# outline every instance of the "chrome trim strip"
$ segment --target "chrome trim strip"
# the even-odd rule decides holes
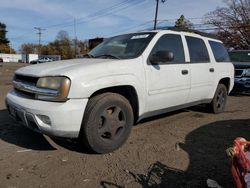
[[[39,88],[35,86],[30,84],[17,81],[14,80],[13,83],[14,88],[16,88],[16,89],[31,93],[42,95],[51,96],[57,96],[59,95],[59,91],[51,89],[41,88]]]

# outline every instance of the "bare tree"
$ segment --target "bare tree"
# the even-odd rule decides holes
[[[20,52],[24,54],[31,54],[39,52],[38,51],[38,45],[36,44],[28,43],[24,43],[26,44],[22,44],[20,48]]]
[[[69,35],[67,31],[62,30],[60,31],[59,31],[56,37],[56,40],[62,41],[66,40],[70,40],[70,39]]]
[[[224,0],[226,7],[217,8],[216,10],[211,12],[206,15],[205,16],[206,21],[205,22],[214,26],[218,29],[217,33],[220,39],[224,41],[224,42],[228,47],[232,47],[236,49],[250,49],[250,0]]]
[[[61,55],[62,59],[70,59],[74,57],[74,52],[73,43],[69,36],[68,32],[66,31],[59,31],[57,35],[55,40],[52,42],[51,42],[47,45],[48,46],[43,48],[43,53],[52,55],[54,54]]]

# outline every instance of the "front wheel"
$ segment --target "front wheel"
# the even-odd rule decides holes
[[[129,136],[134,121],[133,112],[132,108],[128,100],[124,97],[118,94],[114,93],[105,93],[94,97],[90,99],[86,108],[83,121],[81,133],[81,139],[84,144],[92,150],[97,153],[107,153],[113,151],[123,145]]]
[[[212,101],[209,105],[209,107],[208,105],[210,111],[216,114],[219,113],[220,113],[224,111],[227,99],[227,89],[225,85],[223,84],[219,84],[216,90],[214,97]]]

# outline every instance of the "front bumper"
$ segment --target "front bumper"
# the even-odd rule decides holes
[[[235,78],[235,81],[233,90],[239,92],[244,92],[242,91],[246,92],[250,92],[250,78],[248,77],[244,77],[242,78]]]
[[[88,101],[88,99],[70,99],[67,101],[62,103],[56,102],[50,102],[31,99],[25,98],[19,95],[13,91],[12,91],[7,94],[6,101],[6,105],[10,114],[18,121],[25,126],[35,131],[51,136],[70,138],[78,138],[82,122],[84,111]],[[49,118],[49,122],[44,120],[41,116]]]

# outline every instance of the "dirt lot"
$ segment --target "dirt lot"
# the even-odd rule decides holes
[[[250,96],[229,96],[226,112],[218,115],[206,113],[202,107],[196,107],[167,114],[146,120],[135,126],[129,139],[123,147],[116,151],[110,154],[102,155],[93,154],[73,142],[52,139],[36,133],[19,126],[9,117],[4,105],[4,99],[7,92],[11,87],[11,80],[14,70],[23,65],[21,64],[4,64],[0,69],[0,187],[102,187],[106,188],[111,187],[166,187],[170,188],[185,187],[206,187],[206,180],[209,178],[215,180],[223,187],[227,188],[234,187],[230,172],[230,160],[226,155],[225,150],[231,145],[234,138],[241,136],[250,140]]]

